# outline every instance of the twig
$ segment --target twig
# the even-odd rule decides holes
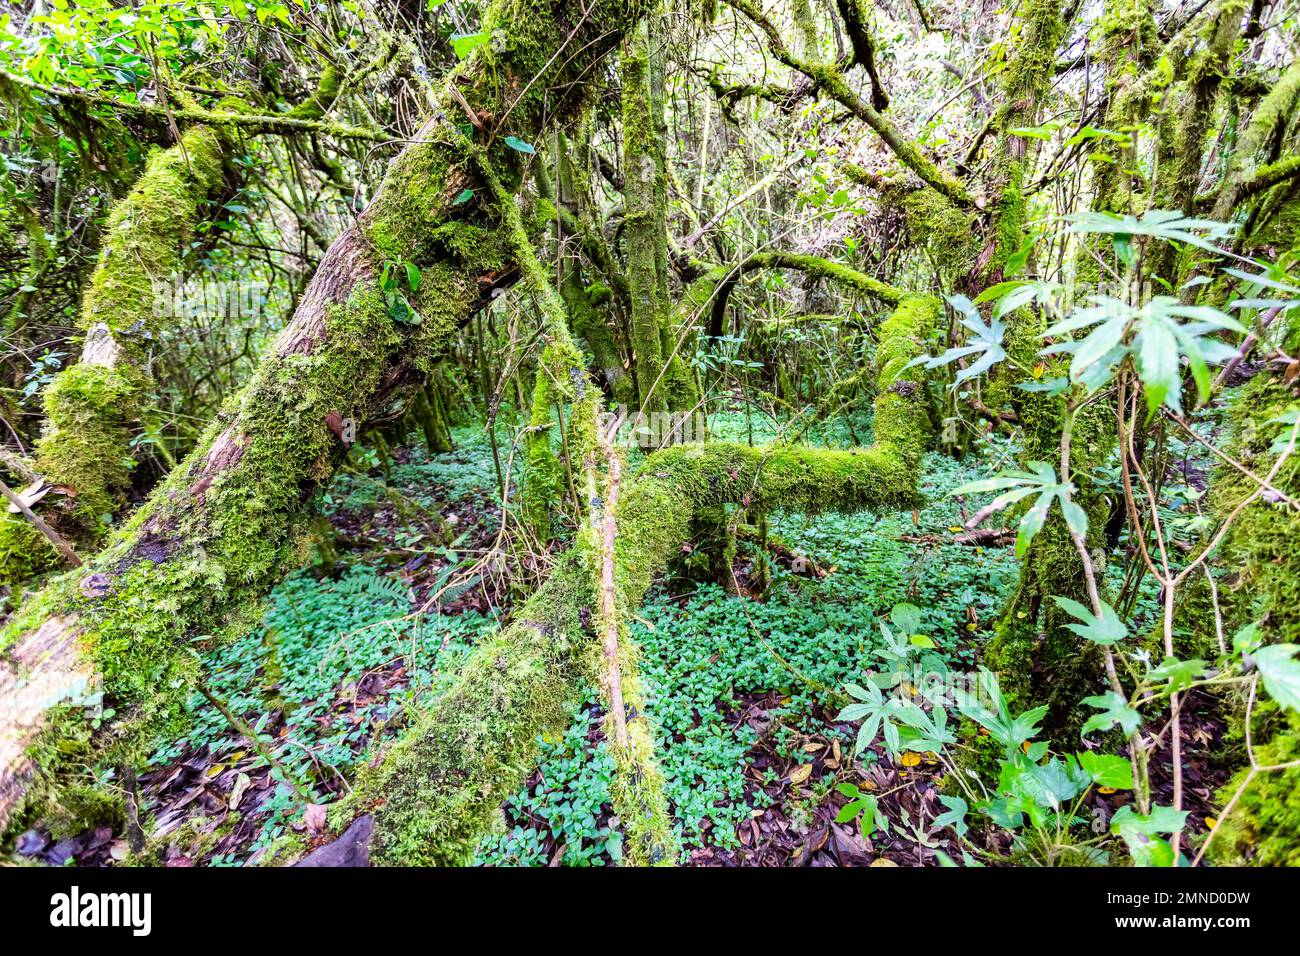
[[[30,508],[25,501],[6,484],[0,480],[0,492],[37,530],[41,532],[60,553],[68,563],[74,567],[80,567],[83,563],[68,541],[64,538]]]

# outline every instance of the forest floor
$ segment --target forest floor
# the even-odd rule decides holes
[[[773,515],[767,553],[743,543],[735,574],[742,593],[765,561],[771,581],[762,597],[739,596],[677,574],[657,584],[633,623],[651,716],[659,729],[661,763],[688,864],[736,866],[934,865],[961,853],[952,827],[938,826],[943,766],[928,754],[906,754],[898,764],[877,747],[852,755],[855,727],[834,720],[847,698],[844,688],[886,665],[878,619],[907,604],[934,645],[931,660],[957,671],[970,671],[1017,574],[1011,544],[976,547],[955,542],[963,517],[949,490],[990,472],[989,461],[929,456],[922,488],[929,503],[915,514]],[[269,596],[262,628],[207,651],[209,691],[252,726],[259,745],[236,733],[208,699],[195,694],[193,726],[183,738],[159,743],[140,791],[158,861],[173,866],[254,864],[284,830],[310,827],[320,805],[346,791],[356,768],[401,732],[412,707],[445,686],[477,639],[496,628],[510,607],[509,585],[490,575],[443,594],[438,609],[419,615],[431,595],[493,545],[501,523],[493,456],[482,427],[456,428],[456,451],[428,457],[421,447],[396,450],[387,465],[341,475],[325,500],[336,552],[291,575]],[[567,732],[542,741],[540,766],[503,808],[502,825],[479,845],[478,862],[487,865],[607,865],[621,856],[621,836],[608,799],[613,766],[600,730],[599,695],[593,691],[576,706]],[[58,841],[37,829],[20,838],[18,852],[51,864],[110,865],[126,856],[125,834],[106,827]],[[1192,827],[1202,830],[1214,788],[1223,775],[1208,756],[1221,740],[1222,724],[1210,708],[1187,705]],[[865,838],[855,821],[836,822],[853,788],[876,795],[889,829]],[[710,424],[719,437],[762,442],[772,434],[739,413],[726,413]],[[1092,801],[1113,811],[1128,795],[1097,793]],[[813,440],[855,444],[833,426]]]

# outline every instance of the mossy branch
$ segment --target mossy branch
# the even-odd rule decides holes
[[[964,207],[974,207],[977,202],[964,183],[951,173],[941,168],[915,143],[904,136],[891,121],[871,103],[863,99],[850,86],[842,70],[834,65],[810,62],[794,54],[789,48],[780,30],[752,0],[725,0],[729,5],[752,21],[764,34],[773,55],[786,66],[808,77],[814,86],[844,106],[876,132],[903,165],[952,201]]]

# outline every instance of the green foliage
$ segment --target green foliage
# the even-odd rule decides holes
[[[1033,504],[1025,510],[1018,523],[1016,545],[1017,557],[1024,558],[1032,540],[1043,528],[1053,502],[1058,504],[1068,527],[1073,534],[1082,537],[1087,534],[1088,522],[1086,511],[1071,499],[1072,484],[1059,482],[1051,466],[1043,462],[1029,462],[1029,471],[1011,471],[994,478],[969,483],[951,491],[953,495],[978,494],[993,491],[1001,491],[984,510],[992,512],[1001,511],[1021,500],[1036,495]]]
[[[622,832],[610,826],[610,790],[616,768],[604,739],[592,746],[590,738],[600,720],[589,706],[574,709],[570,726],[562,735],[540,741],[537,784],[507,800],[503,808],[505,832],[489,834],[479,846],[475,862],[487,865],[546,866],[549,862],[541,836],[548,831],[563,847],[563,866],[582,866],[616,864],[622,860]]]
[[[262,624],[240,638],[214,646],[205,656],[206,687],[260,735],[273,757],[296,779],[328,793],[375,753],[375,749],[405,723],[408,715],[450,681],[471,646],[496,626],[492,620],[473,613],[411,620],[408,589],[368,567],[351,567],[336,581],[297,572],[271,592]],[[195,750],[214,762],[251,746],[204,695],[195,692],[186,703],[192,717],[186,733],[160,741],[149,761],[161,767]],[[274,810],[267,818],[251,849],[269,847],[302,812],[302,803],[276,769],[270,771],[282,784]],[[362,702],[357,701],[357,685],[367,674],[384,672],[401,665],[406,683],[396,692]],[[282,726],[273,738],[262,731],[276,711],[284,711]],[[266,761],[260,756],[251,767],[266,768]]]

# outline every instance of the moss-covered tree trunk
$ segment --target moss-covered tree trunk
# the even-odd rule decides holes
[[[536,169],[539,195],[556,205],[556,230],[559,241],[556,284],[565,305],[574,334],[584,342],[591,353],[599,379],[611,397],[619,404],[627,404],[634,398],[632,378],[626,372],[622,351],[605,313],[613,304],[612,290],[586,281],[580,255],[584,233],[580,211],[582,200],[572,147],[567,137],[556,136],[554,162],[556,173],[554,182],[543,164]],[[575,136],[583,136],[587,133],[581,126]],[[584,144],[579,144],[577,153],[585,154]]]
[[[1050,707],[1044,728],[1062,738],[1070,737],[1078,700],[1094,689],[1103,669],[1097,647],[1081,640],[1064,626],[1070,619],[1050,600],[1053,595],[1088,602],[1083,560],[1059,509],[1053,509],[1021,562],[1017,586],[984,652],[985,663],[998,674],[1013,708],[1044,702]],[[1057,0],[1034,0],[1023,13],[1019,44],[1002,83],[1003,110],[998,116],[996,153],[998,161],[990,230],[969,281],[972,292],[1003,279],[1007,261],[1025,242],[1026,201],[1024,191],[1034,139],[1013,132],[1039,123],[1039,104],[1052,83],[1057,50],[1066,30],[1068,5]],[[1059,471],[1066,415],[1062,397],[1042,392],[1027,392],[1015,387],[1015,379],[1024,372],[1004,370],[991,385],[987,399],[994,408],[1009,404],[1015,411],[1021,425],[1021,463],[1048,462]],[[1071,420],[1071,474],[1097,463],[1113,444],[1114,428],[1098,403]],[[1045,316],[1033,308],[1021,308],[1010,317],[1004,348],[1020,370],[1040,365]],[[1107,510],[1101,495],[1080,502],[1090,517],[1086,544],[1091,551],[1100,546]]]
[[[85,337],[80,359],[56,375],[44,393],[45,425],[32,467],[52,489],[37,506],[44,519],[79,549],[92,549],[105,533],[112,516],[122,509],[131,480],[131,433],[151,393],[150,359],[163,329],[178,318],[170,294],[187,243],[206,199],[223,183],[226,144],[214,128],[198,126],[188,131],[177,145],[154,154],[131,192],[116,204],[108,219],[97,265],[83,299],[80,326]],[[19,584],[33,572],[59,566],[60,555],[23,517],[0,514],[0,583]]]
[[[300,555],[315,494],[326,485],[361,424],[391,418],[442,354],[450,335],[515,275],[512,247],[487,172],[512,193],[521,181],[523,154],[505,145],[508,137],[538,143],[549,126],[574,117],[597,65],[644,12],[641,3],[600,3],[580,7],[565,0],[497,0],[486,12],[482,28],[495,38],[449,75],[436,112],[391,164],[379,197],[326,253],[294,316],[242,391],[231,400],[194,449],[83,572],[66,575],[18,614],[3,634],[8,673],[36,645],[61,648],[44,663],[50,672],[95,670],[102,675],[106,703],[118,712],[110,725],[93,734],[79,712],[62,712],[59,751],[41,750],[39,732],[52,718],[47,698],[19,701],[5,712],[0,738],[7,742],[0,769],[0,819],[9,816],[20,795],[52,799],[76,817],[79,808],[64,801],[74,790],[86,793],[84,769],[101,761],[135,759],[154,733],[175,728],[184,718],[182,704],[201,665],[192,651],[198,638],[249,625],[262,595]]]
[[[1216,468],[1210,483],[1210,507],[1217,518],[1226,519],[1252,494],[1255,500],[1236,517],[1221,544],[1218,562],[1232,586],[1218,589],[1228,634],[1256,622],[1264,643],[1296,643],[1300,630],[1300,518],[1286,503],[1260,494],[1257,483],[1226,465]],[[1221,814],[1210,850],[1212,860],[1225,865],[1300,866],[1300,767],[1258,773],[1248,780],[1249,766],[1219,791],[1225,804],[1244,785],[1244,789],[1229,813]],[[1292,428],[1278,423],[1279,416],[1296,406],[1295,392],[1279,374],[1264,370],[1247,383],[1230,408],[1231,439],[1227,449],[1234,460],[1258,474],[1269,474],[1279,452],[1290,440]],[[1264,767],[1300,761],[1300,717],[1282,714],[1274,704],[1260,701],[1251,715],[1255,762]],[[1271,484],[1288,495],[1300,496],[1300,457],[1294,449],[1282,469],[1271,477]],[[1293,354],[1300,345],[1300,334],[1292,334],[1286,348]],[[1239,741],[1245,737],[1239,725],[1232,735]]]
[[[668,183],[665,146],[666,132],[663,107],[662,16],[646,18],[631,37],[622,57],[622,91],[624,198],[623,241],[629,289],[634,372],[641,413],[689,411],[698,399],[698,386],[683,350],[683,337],[670,320],[667,217]]]

